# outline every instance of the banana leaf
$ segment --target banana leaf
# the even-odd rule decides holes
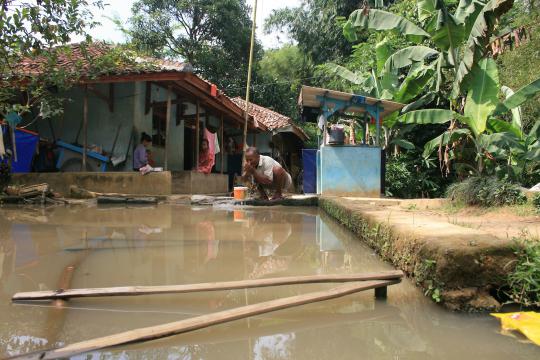
[[[473,67],[486,53],[490,39],[491,34],[497,21],[501,16],[512,8],[514,0],[490,0],[483,8],[475,20],[470,32],[465,46],[463,52],[462,59],[457,70],[452,91],[452,97],[457,98],[461,92],[466,88],[470,77],[470,73]]]
[[[446,146],[446,145],[455,141],[464,136],[470,135],[470,130],[462,128],[462,129],[449,130],[445,132],[437,137],[427,142],[424,147],[423,158],[429,158],[432,153],[441,146]]]
[[[522,116],[521,107],[519,106],[512,109],[511,108],[512,116],[512,124],[517,128],[521,130],[522,128]],[[505,99],[507,99],[514,95],[515,93],[512,89],[506,86],[502,86],[501,91],[505,97]]]
[[[499,79],[497,65],[493,59],[485,58],[480,60],[471,73],[472,76],[464,110],[464,116],[468,119],[467,123],[473,131],[476,136],[485,131],[486,127],[486,123],[489,116],[495,109],[498,103]]]
[[[454,18],[458,21],[465,26],[465,33],[470,33],[472,27],[477,17],[480,13],[482,9],[485,5],[485,2],[480,1],[476,0],[460,0],[458,5],[454,14]]]
[[[516,137],[522,138],[523,135],[520,129],[515,127],[513,124],[506,121],[495,118],[489,118],[487,122],[487,128],[490,132],[495,133],[505,132],[509,132],[513,133]]]
[[[430,92],[426,94],[419,98],[415,101],[405,106],[401,111],[402,114],[419,109],[429,104],[436,98],[436,94],[434,92]]]
[[[451,110],[439,109],[426,109],[420,110],[412,111],[398,117],[397,122],[405,124],[443,124],[449,122],[457,116],[459,115]]]
[[[355,41],[358,39],[356,34],[357,30],[365,30],[369,29],[379,31],[395,31],[401,35],[403,35],[409,40],[418,43],[431,36],[421,28],[410,21],[398,15],[378,9],[370,9],[366,11],[365,9],[360,9],[351,13],[348,20],[343,29],[345,37],[351,41]]]
[[[529,84],[524,86],[514,93],[505,99],[502,103],[498,105],[494,113],[496,115],[502,114],[510,110],[516,109],[523,104],[523,103],[537,95],[540,91],[540,79],[537,79]]]
[[[394,100],[402,103],[406,103],[422,94],[429,87],[428,85],[433,82],[434,78],[434,74],[435,70],[431,67],[422,66],[422,67],[415,70],[405,78],[401,85],[399,89],[394,96]]]
[[[420,62],[432,56],[440,54],[437,50],[424,46],[412,46],[399,50],[392,54],[387,60],[384,66],[386,71],[397,70],[410,65],[416,62]]]
[[[381,75],[385,68],[385,64],[388,58],[390,57],[392,49],[387,38],[385,37],[382,41],[376,44],[376,52],[377,74]]]
[[[340,65],[333,63],[326,63],[325,66],[327,70],[354,84],[359,85],[365,84],[366,80],[367,80],[367,76],[363,76],[355,73]]]
[[[389,143],[397,145],[404,149],[409,150],[414,150],[416,147],[413,143],[404,139],[394,139]]]

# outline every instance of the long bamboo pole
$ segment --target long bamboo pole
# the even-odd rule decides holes
[[[221,163],[220,169],[220,173],[223,174],[224,172],[224,154],[225,150],[224,135],[224,116],[225,115],[221,114],[220,125],[220,155],[221,159],[220,163]]]
[[[195,169],[198,169],[199,165],[199,161],[200,141],[200,104],[198,99],[196,102],[196,116],[195,147]]]
[[[396,280],[382,280],[342,285],[332,289],[263,302],[208,314],[165,324],[132,330],[76,343],[55,349],[41,351],[12,358],[15,359],[50,359],[67,358],[79,354],[119,345],[152,340],[192,331],[253,316],[303,305],[337,298],[366,290],[389,286],[400,282]]]
[[[87,145],[88,117],[88,85],[84,86],[83,109],[83,138],[82,161],[82,166],[81,171],[86,172],[87,170],[86,163],[87,165],[87,151],[88,143]]]
[[[246,89],[245,110],[244,118],[245,122],[244,124],[243,141],[243,145],[242,168],[243,168],[245,164],[245,154],[247,147],[247,139],[248,125],[249,115],[250,93],[250,87],[252,71],[253,56],[254,50],[254,46],[256,26],[257,6],[258,2],[259,1],[255,0],[253,12],[252,30],[251,35],[250,50],[248,68],[248,73]]]
[[[352,282],[374,280],[400,280],[403,276],[403,272],[398,270],[373,273],[355,274],[319,275],[296,276],[288,277],[248,280],[178,285],[150,286],[133,286],[101,288],[73,289],[50,291],[23,292],[15,294],[12,298],[13,301],[19,301],[57,299],[64,299],[86,297],[129,296],[174,293],[184,293],[229,290],[299,284],[320,283],[327,283]]]
[[[164,170],[167,171],[169,170],[168,165],[168,161],[170,146],[170,138],[171,140],[170,133],[171,112],[172,98],[172,89],[171,85],[169,85],[167,91],[166,117],[166,121],[165,142],[164,167]]]

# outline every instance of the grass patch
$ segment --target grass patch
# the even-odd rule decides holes
[[[532,203],[534,210],[538,213],[540,213],[540,193],[538,193],[533,196]]]
[[[464,205],[485,207],[526,204],[527,199],[518,185],[505,180],[499,180],[493,177],[471,177],[461,182],[452,184],[447,191],[447,197],[454,203]]]
[[[514,271],[508,277],[508,283],[509,289],[506,293],[512,301],[526,307],[540,307],[540,241],[537,239],[529,239],[525,237],[516,240],[514,251],[517,257]]]

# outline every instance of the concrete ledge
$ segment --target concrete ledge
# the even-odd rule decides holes
[[[172,180],[170,172],[151,173],[143,176],[136,172],[66,172],[62,173],[39,173],[13,174],[13,183],[17,185],[30,185],[42,183],[48,183],[54,191],[59,193],[65,196],[69,196],[70,188],[71,185],[76,185],[89,191],[105,193],[118,193],[134,195],[170,195]]]
[[[389,261],[412,277],[428,296],[454,310],[470,311],[498,309],[500,305],[489,293],[504,286],[507,274],[513,270],[512,263],[515,258],[512,247],[512,241],[499,239],[483,231],[463,227],[425,217],[419,216],[401,209],[376,206],[347,199],[323,197],[319,199],[319,206],[379,253],[383,259]]]
[[[193,171],[183,171],[179,172],[173,172],[172,177],[172,194],[224,194],[228,192],[228,174],[214,174],[216,173],[206,174],[200,173]]]

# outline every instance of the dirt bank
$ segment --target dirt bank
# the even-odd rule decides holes
[[[500,307],[499,302],[492,296],[504,283],[506,275],[511,271],[514,258],[512,247],[515,243],[507,236],[498,237],[485,230],[453,224],[441,217],[434,216],[418,211],[409,211],[395,204],[376,201],[365,201],[343,198],[320,198],[319,206],[356,234],[379,253],[385,260],[389,261],[412,277],[428,296],[450,309],[464,311],[493,310]]]

